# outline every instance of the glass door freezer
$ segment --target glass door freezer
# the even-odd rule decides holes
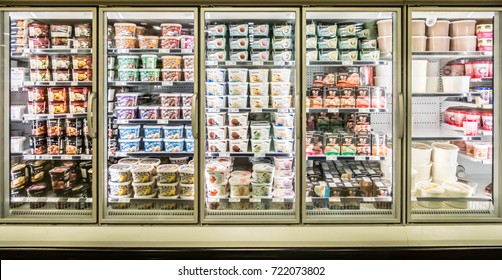
[[[303,76],[302,163],[307,164],[302,167],[303,206],[303,223],[391,223],[400,221],[401,172],[402,160],[401,151],[404,125],[403,118],[403,100],[401,92],[401,8],[304,8],[303,13]]]
[[[411,113],[408,120],[410,131],[408,141],[408,216],[411,222],[476,222],[501,221],[500,180],[500,111],[501,45],[500,37],[502,28],[500,20],[501,9],[487,8],[421,8],[409,8],[408,21],[408,108]]]
[[[102,101],[100,105],[100,160],[103,165],[100,169],[101,221],[105,223],[197,223],[198,179],[198,146],[197,108],[198,56],[197,51],[198,17],[196,8],[105,8],[100,11],[101,51],[100,68]]]
[[[201,110],[199,126],[206,138],[201,143],[200,171],[205,173],[200,179],[202,223],[299,223],[299,199],[301,195],[301,187],[298,183],[301,172],[300,138],[301,132],[299,118],[300,106],[300,41],[299,8],[202,8],[201,30],[205,33],[200,39],[201,49],[201,95],[200,102]]]
[[[5,8],[3,12],[3,93],[4,124],[3,128],[4,150],[3,187],[4,199],[3,212],[6,222],[67,223],[93,223],[97,222],[96,191],[96,182],[93,178],[97,171],[97,164],[95,142],[96,137],[94,107],[96,99],[96,59],[97,29],[96,8]]]

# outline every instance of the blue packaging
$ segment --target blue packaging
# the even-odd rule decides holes
[[[145,152],[159,152],[162,150],[163,146],[163,139],[143,139],[144,144],[144,148]]]
[[[119,139],[119,148],[121,152],[136,152],[140,150],[140,140],[142,139],[131,139],[133,140],[126,139],[128,140],[123,139]]]
[[[165,139],[183,139],[183,126],[163,126],[164,136]]]
[[[162,135],[162,126],[146,125],[143,126],[144,138],[147,139],[158,139],[163,138]]]

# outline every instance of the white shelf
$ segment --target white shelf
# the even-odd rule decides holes
[[[484,57],[489,58],[493,57],[493,53],[491,52],[483,52],[479,51],[467,52],[452,51],[444,52],[435,52],[427,51],[425,52],[412,52],[412,55],[413,59],[434,59],[443,58],[447,59],[466,58],[466,57],[471,58]]]
[[[464,136],[462,132],[461,132],[444,127],[442,123],[442,127],[424,128],[413,128],[412,133],[412,140],[481,140],[481,136]]]
[[[493,160],[491,159],[479,159],[475,158],[472,156],[462,152],[459,152],[458,154],[459,158],[465,159],[470,161],[487,165],[491,165],[493,164]]]

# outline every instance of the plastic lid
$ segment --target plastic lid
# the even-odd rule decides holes
[[[127,93],[117,93],[114,95],[119,96],[140,96],[144,95],[144,93],[140,93],[131,92]]]
[[[123,128],[127,129],[134,128],[138,128],[138,129],[142,126],[138,125],[119,125],[119,129]]]
[[[132,23],[114,23],[114,26],[124,25],[129,26],[136,26],[136,24]]]
[[[125,142],[123,143],[130,142],[138,142],[142,139],[140,138],[136,138],[138,139],[119,139],[119,142]]]
[[[115,36],[115,40],[120,39],[132,39],[136,40],[136,37],[132,36]],[[86,38],[73,38],[76,39],[88,39]]]
[[[138,35],[138,39],[141,38],[157,38],[158,40],[159,36],[145,35]]]

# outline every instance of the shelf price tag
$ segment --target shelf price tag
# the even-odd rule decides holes
[[[208,112],[211,113],[219,113],[220,111],[220,109],[216,108],[208,108]]]
[[[191,49],[181,49],[181,53],[191,53],[194,51]]]
[[[159,53],[170,53],[170,49],[159,49]]]
[[[239,109],[237,108],[230,108],[229,107],[228,112],[239,112]]]
[[[169,120],[167,119],[160,119],[156,122],[159,124],[168,124],[169,122]]]
[[[288,108],[279,108],[281,109],[277,109],[277,112],[281,113],[285,113],[289,112],[290,109]]]
[[[120,198],[119,197],[118,202],[126,203],[129,203],[130,202],[130,198]]]
[[[248,200],[252,203],[260,203],[261,202],[261,198],[251,198]]]
[[[25,200],[25,198],[21,197],[13,197],[12,199],[11,197],[11,202],[24,202]]]
[[[235,202],[233,203],[237,202],[241,202],[241,199],[239,198],[229,198],[229,202]]]
[[[255,113],[259,113],[263,111],[262,110],[261,108],[255,108],[251,109],[251,112]]]
[[[331,161],[336,161],[337,160],[337,156],[333,156],[329,155],[331,156],[326,156],[326,160]]]
[[[119,86],[126,86],[127,83],[123,81],[118,81],[114,83],[116,84],[114,85]]]
[[[26,86],[33,86],[34,84],[34,82],[29,81],[25,81],[24,84]]]
[[[284,66],[285,64],[285,62],[283,61],[275,61],[274,64],[276,66]]]
[[[358,110],[360,111],[358,112],[366,113],[370,112],[370,109],[368,108],[362,108]]]
[[[220,202],[220,198],[210,197],[206,199],[209,201],[207,202]]]
[[[329,197],[329,202],[341,202],[341,201],[340,197]]]
[[[253,61],[252,64],[254,66],[263,66],[264,65],[263,61]]]
[[[58,201],[61,200],[57,197],[48,197],[47,200],[47,202],[52,203],[60,202]]]
[[[255,152],[254,157],[265,157],[265,154],[263,153],[256,153]]]
[[[71,48],[70,53],[74,54],[78,53],[78,49],[72,49]]]
[[[162,84],[162,86],[173,86],[173,81],[163,81]]]
[[[68,155],[65,155],[61,156],[61,159],[64,160],[71,160],[72,158],[73,157]]]
[[[343,60],[342,63],[343,66],[351,66],[353,65],[353,61],[347,60]]]
[[[375,202],[375,198],[373,197],[363,197],[363,201],[366,202]]]
[[[129,49],[117,49],[117,53],[129,53]]]
[[[273,197],[272,202],[278,203],[280,203],[284,202],[284,198],[274,198]]]
[[[308,203],[312,202],[312,197],[306,197],[306,202]]]
[[[36,197],[28,197],[27,199],[26,197],[26,202],[37,202],[38,200],[38,198]]]
[[[72,203],[76,203],[80,202],[80,198],[69,198],[68,197],[67,202]]]
[[[235,66],[236,65],[236,61],[227,61],[226,60],[225,65],[230,66]]]
[[[78,81],[73,81],[69,84],[72,86],[78,86]]]
[[[127,124],[130,122],[127,120],[123,120],[119,119],[118,121],[117,119],[117,124]]]
[[[56,86],[57,82],[55,81],[50,81],[49,84],[51,86]]]
[[[328,108],[328,113],[337,113],[339,110],[336,108]]]
[[[228,157],[231,155],[228,153],[219,153],[219,156],[222,157]]]
[[[206,61],[206,66],[214,66],[218,65],[218,62],[216,61]]]
[[[366,157],[364,156],[355,156],[355,160],[360,161],[365,160]]]
[[[370,156],[369,159],[372,160],[380,160],[380,157],[378,156]]]
[[[29,49],[24,49],[23,52],[26,53],[30,53],[31,49],[27,48]]]
[[[93,201],[93,199],[92,198],[88,198],[84,201],[87,203],[92,203]]]

